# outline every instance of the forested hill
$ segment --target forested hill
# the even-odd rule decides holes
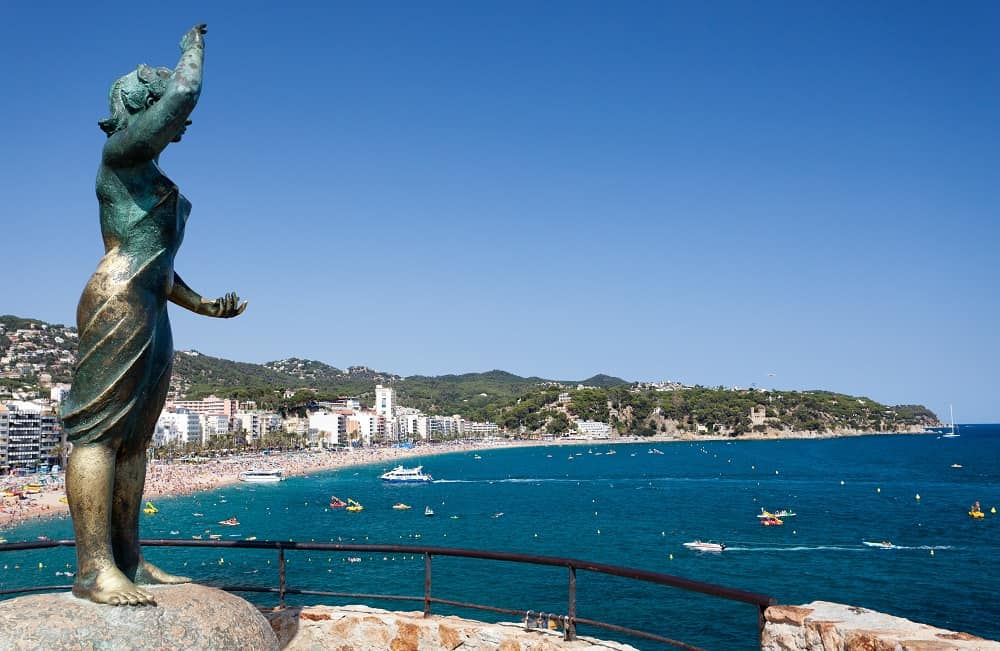
[[[868,398],[823,391],[775,391],[688,387],[675,383],[652,385],[634,384],[613,376],[597,375],[581,381],[557,381],[536,377],[521,377],[502,370],[456,375],[403,377],[362,366],[340,369],[318,361],[294,358],[258,364],[221,359],[193,351],[176,352],[171,386],[174,396],[195,399],[209,395],[257,401],[259,407],[302,412],[313,402],[354,395],[367,405],[373,404],[375,384],[391,386],[397,391],[397,403],[429,414],[458,415],[477,420],[492,420],[511,430],[559,433],[571,429],[574,419],[609,422],[621,433],[717,433],[736,435],[753,432],[777,433],[790,431],[849,432],[917,430],[941,424],[933,413],[921,405],[886,406]],[[76,355],[76,328],[8,315],[0,317],[0,399],[14,395],[42,394],[41,381],[69,382]]]

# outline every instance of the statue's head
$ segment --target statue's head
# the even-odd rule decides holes
[[[125,75],[114,82],[109,93],[109,104],[111,116],[99,121],[99,126],[108,136],[127,127],[130,116],[143,111],[161,98],[166,89],[166,83],[172,72],[169,68],[154,68],[141,63],[136,70]]]

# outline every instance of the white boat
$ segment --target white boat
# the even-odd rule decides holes
[[[684,547],[698,551],[702,551],[719,552],[723,551],[727,546],[723,543],[704,542],[699,540],[683,543]]]
[[[238,480],[253,483],[269,483],[282,481],[283,477],[283,471],[279,469],[270,470],[256,469],[252,469],[239,473]]]
[[[433,478],[428,474],[422,472],[422,466],[418,466],[414,468],[405,468],[401,465],[379,476],[383,481],[390,482],[404,482],[409,483],[430,482]]]
[[[952,405],[949,406],[950,412],[951,420],[949,433],[943,434],[941,438],[955,438],[960,437],[960,434],[957,434],[955,430],[954,418]]]
[[[426,506],[424,511],[424,515],[429,517],[430,516],[434,516],[434,512],[432,508],[430,506]]]
[[[888,541],[881,541],[877,542],[867,541],[862,541],[864,545],[872,547],[880,548],[885,549],[894,549],[898,547],[892,543]]]

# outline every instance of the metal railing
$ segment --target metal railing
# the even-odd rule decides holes
[[[569,558],[480,550],[414,545],[353,544],[254,540],[210,540],[142,539],[141,544],[147,547],[183,547],[273,549],[278,551],[278,587],[246,585],[211,585],[229,592],[277,593],[279,606],[284,608],[286,595],[305,595],[355,599],[402,601],[422,601],[424,617],[430,616],[433,604],[513,615],[523,620],[526,628],[545,627],[552,621],[562,629],[564,640],[574,640],[579,624],[667,644],[694,651],[701,651],[698,647],[654,633],[578,616],[577,611],[577,570],[672,587],[728,600],[746,603],[756,607],[758,640],[763,629],[765,608],[778,602],[771,596],[644,570]],[[567,568],[566,612],[561,614],[526,611],[436,597],[432,593],[432,559],[436,556],[498,561]],[[338,592],[289,588],[286,575],[285,550],[369,553],[398,553],[424,556],[424,595],[408,595]],[[73,539],[0,543],[0,552],[76,546]],[[0,590],[0,596],[33,592],[44,592],[69,589],[71,585],[48,585]]]

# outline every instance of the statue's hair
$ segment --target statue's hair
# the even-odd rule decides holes
[[[98,124],[108,137],[118,131],[125,129],[128,125],[129,117],[147,106],[147,100],[151,98],[155,100],[161,98],[166,89],[166,81],[172,72],[166,68],[153,68],[141,63],[136,70],[125,75],[116,80],[110,89],[109,98],[110,117],[100,120]]]

